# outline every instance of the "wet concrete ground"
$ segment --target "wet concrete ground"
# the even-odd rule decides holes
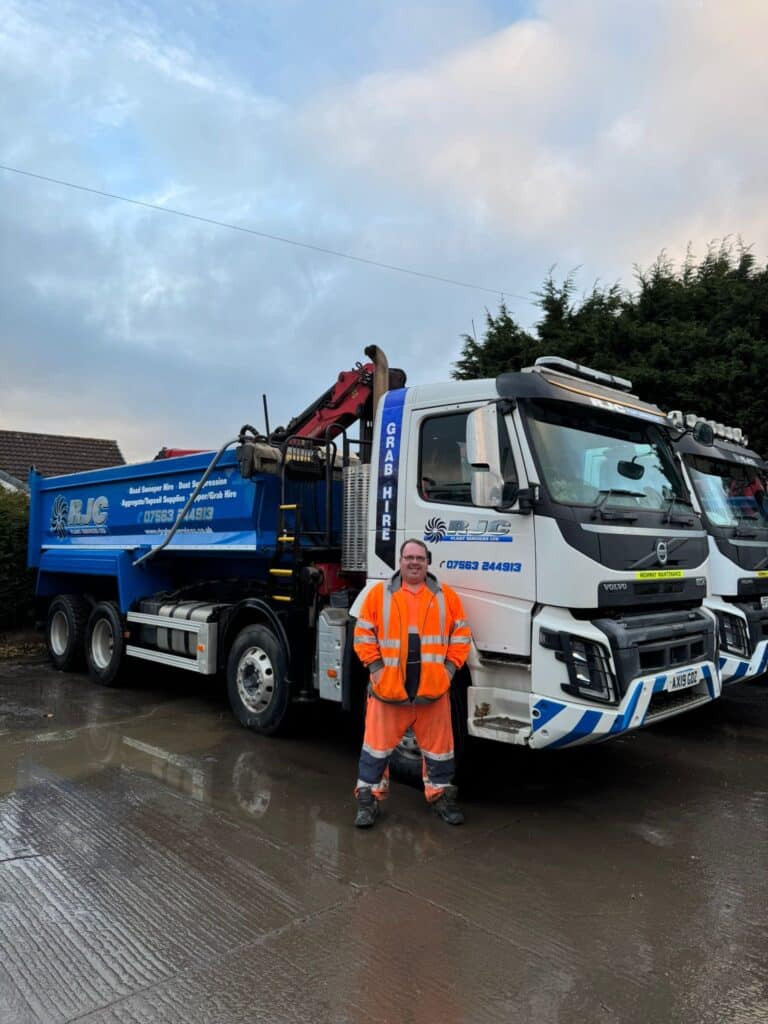
[[[453,829],[428,814],[418,790],[396,784],[381,822],[369,833],[351,828],[357,739],[332,710],[314,711],[292,739],[257,738],[231,718],[223,691],[208,681],[138,665],[126,689],[108,691],[30,660],[0,663],[0,1024],[77,1021],[92,1024],[220,1024],[267,1022],[446,1024],[500,1022],[766,1022],[768,1018],[768,824],[768,690],[738,684],[719,704],[635,736],[593,748],[548,754],[494,748],[478,754],[476,777],[464,787],[467,825]]]

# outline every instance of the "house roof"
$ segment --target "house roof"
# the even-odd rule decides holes
[[[124,459],[116,441],[112,440],[0,430],[0,470],[26,483],[30,467],[34,466],[44,476],[52,476],[125,464]]]

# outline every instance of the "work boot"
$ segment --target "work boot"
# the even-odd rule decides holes
[[[357,797],[358,808],[354,823],[355,827],[362,828],[369,828],[373,826],[379,813],[379,802],[374,796],[371,789],[367,787],[363,787],[358,790]]]
[[[441,795],[430,804],[435,812],[442,820],[451,825],[459,825],[465,822],[464,815],[456,802],[457,790],[456,786],[446,786]]]

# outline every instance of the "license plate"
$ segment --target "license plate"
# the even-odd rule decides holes
[[[764,595],[760,597],[760,608],[764,609],[768,608],[768,595]]]
[[[669,684],[669,690],[681,690],[693,686],[698,682],[699,676],[697,669],[687,669],[674,674]]]

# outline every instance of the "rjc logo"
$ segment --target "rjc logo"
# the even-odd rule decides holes
[[[60,538],[65,537],[68,531],[74,528],[103,528],[108,519],[109,503],[106,496],[90,497],[86,499],[85,506],[82,499],[73,498],[68,501],[63,495],[59,494],[53,502],[50,523],[51,530]],[[105,532],[100,529],[96,532]]]

